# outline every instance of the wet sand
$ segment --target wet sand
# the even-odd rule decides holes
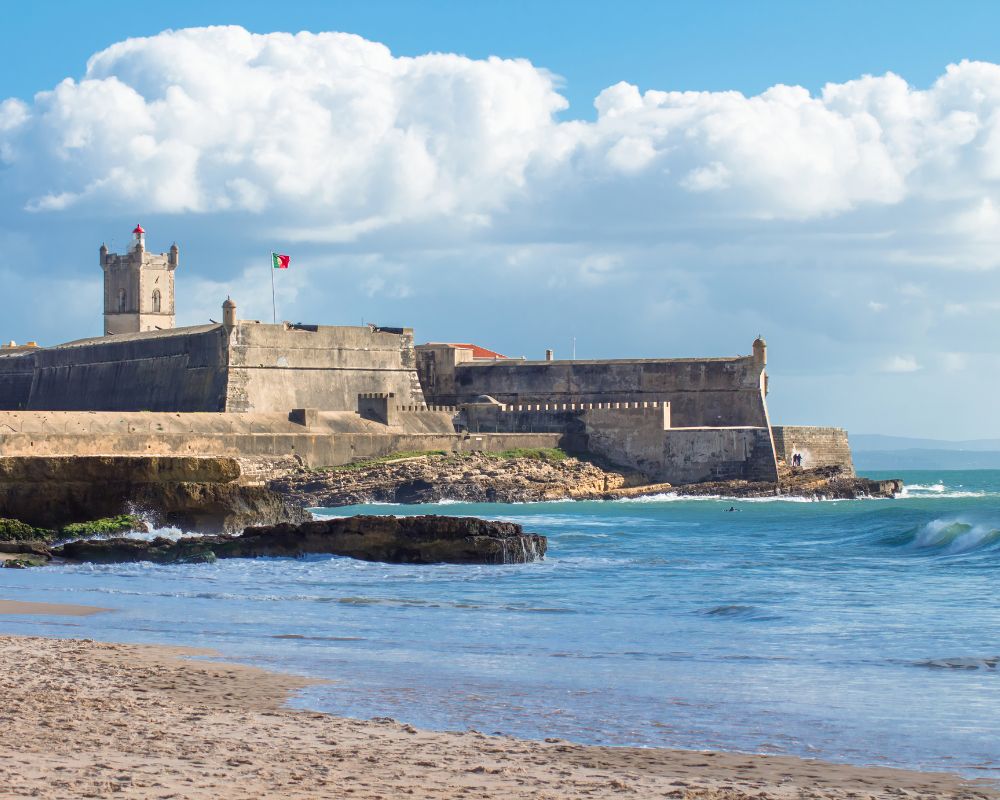
[[[0,615],[51,615],[74,616],[86,616],[109,611],[112,609],[81,605],[17,601],[0,599]]]
[[[651,797],[750,800],[805,798],[998,798],[993,791],[954,776],[838,765],[782,757],[627,748],[588,747],[557,740],[538,742],[475,733],[441,733],[422,731],[390,719],[359,721],[283,707],[290,692],[309,684],[307,680],[238,665],[191,659],[200,651],[71,640],[1,636],[0,649],[0,783],[5,798],[39,797],[232,798],[539,798]]]

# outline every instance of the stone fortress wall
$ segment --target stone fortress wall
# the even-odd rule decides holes
[[[266,325],[248,321],[235,321],[233,327],[217,324],[96,338],[0,357],[0,408],[11,410],[159,411],[170,412],[286,412],[293,408],[309,407],[332,411],[355,411],[359,393],[388,391],[410,403],[424,403],[415,370],[412,331],[403,329],[390,332],[369,327]]]
[[[468,403],[487,395],[507,405],[660,401],[670,402],[675,425],[683,427],[733,425],[767,426],[762,390],[763,354],[732,358],[527,361],[516,359],[490,360],[472,360],[467,350],[438,345],[420,345],[417,349],[420,378],[429,402],[447,404]]]
[[[416,372],[412,329],[398,328],[271,325],[243,321],[236,324],[230,337],[227,355],[229,371],[225,410],[234,412],[277,411],[308,407],[331,411],[338,410],[357,411],[358,395],[369,393],[392,393],[402,404],[423,404],[424,397]]]
[[[23,351],[11,352],[0,351],[0,409],[26,409],[34,374],[34,359],[32,353]]]
[[[847,474],[854,475],[854,467],[847,432],[841,428],[802,426],[772,426],[772,432],[777,458],[788,465],[792,465],[792,456],[797,453],[802,456],[803,466],[808,468],[828,466],[838,466]]]
[[[460,423],[473,433],[502,432],[562,432],[573,446],[621,465],[635,468],[654,480],[679,484],[721,480],[777,481],[778,473],[769,428],[763,426],[672,427],[672,403],[655,401],[629,402],[529,404],[506,405],[486,402],[462,405]]]
[[[23,408],[38,410],[81,410],[114,411],[140,410],[186,412],[224,410],[226,383],[225,356],[225,333],[218,324],[143,333],[124,334],[83,340],[40,350],[34,354],[34,377]]]
[[[643,471],[656,482],[683,483],[730,479],[777,481],[781,464],[801,452],[805,467],[834,465],[853,475],[847,434],[836,428],[771,427],[767,407],[766,344],[758,337],[750,355],[722,358],[579,360],[518,361],[472,345],[430,344],[415,347],[412,329],[263,323],[238,319],[233,301],[223,303],[222,322],[173,329],[173,271],[179,259],[176,245],[160,257],[145,252],[144,231],[137,225],[131,251],[123,257],[100,250],[105,277],[105,319],[116,319],[111,335],[45,348],[0,348],[0,455],[231,455],[252,458],[296,458],[307,466],[326,466],[403,451],[430,450],[458,451],[560,446]],[[143,323],[155,290],[169,324]],[[134,287],[140,301],[134,308],[128,299]],[[165,269],[171,281],[160,290]]]
[[[127,455],[200,456],[229,456],[256,461],[272,459],[293,459],[310,468],[344,464],[354,460],[380,457],[400,452],[442,451],[446,452],[501,451],[517,448],[551,448],[568,445],[564,433],[515,434],[455,434],[452,412],[423,410],[402,412],[398,423],[390,427],[352,412],[324,412],[313,409],[295,409],[290,412],[215,413],[26,411],[0,411],[0,456]]]

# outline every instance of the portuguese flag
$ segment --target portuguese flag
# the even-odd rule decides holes
[[[272,252],[272,263],[274,269],[289,269],[290,256]]]

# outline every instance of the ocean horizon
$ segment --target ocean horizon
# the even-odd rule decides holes
[[[158,566],[149,564],[79,565],[0,571],[0,592],[13,599],[108,606],[113,612],[86,617],[1,617],[0,630],[7,633],[207,647],[230,659],[329,681],[298,693],[292,704],[359,719],[386,715],[424,728],[560,738],[583,743],[788,754],[851,763],[951,771],[975,777],[1000,778],[1000,693],[1000,621],[992,601],[1000,555],[1000,470],[864,473],[868,478],[903,477],[906,493],[895,500],[818,501],[784,498],[749,500],[656,496],[634,500],[493,504],[373,505],[313,510],[320,517],[362,513],[470,515],[515,521],[550,538],[546,559],[527,565],[386,565],[326,556]]]

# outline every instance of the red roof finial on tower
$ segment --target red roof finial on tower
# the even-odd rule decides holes
[[[145,232],[141,225],[137,224],[136,228],[131,232],[134,234],[144,234]]]

